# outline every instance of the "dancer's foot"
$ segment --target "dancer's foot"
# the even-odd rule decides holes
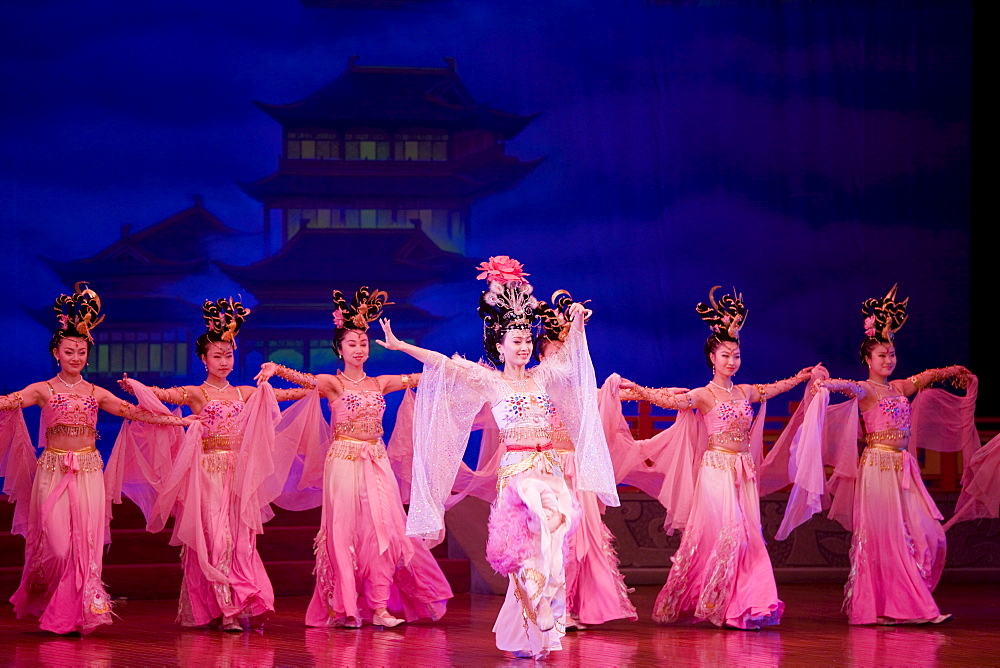
[[[953,620],[953,614],[942,614],[929,621],[929,623],[934,624],[939,624],[946,623]]]
[[[405,620],[396,618],[386,610],[374,612],[372,620],[373,625],[386,628],[393,628],[402,624],[406,621]]]
[[[228,633],[242,633],[244,629],[238,620],[232,619],[224,622],[222,626],[222,630]]]
[[[579,619],[572,615],[568,615],[567,622],[565,629],[567,631],[579,631],[586,630],[589,626],[579,621]]]

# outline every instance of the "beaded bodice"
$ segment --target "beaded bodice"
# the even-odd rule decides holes
[[[201,422],[205,432],[205,438],[218,437],[240,436],[239,426],[237,421],[246,404],[241,400],[211,400],[205,405],[200,414]]]
[[[330,404],[333,419],[337,434],[349,433],[382,434],[384,430],[382,424],[382,420],[386,406],[385,398],[380,391],[370,390],[345,390],[339,397]]]
[[[746,398],[717,402],[704,416],[705,425],[710,436],[729,432],[748,433],[752,425],[754,414],[750,403]]]
[[[50,400],[42,407],[42,417],[43,423],[47,429],[58,426],[96,428],[98,412],[98,400],[92,395],[83,395],[72,393],[56,393],[50,387]]]
[[[516,392],[506,396],[499,402],[491,407],[494,418],[500,430],[500,443],[513,443],[541,439],[551,440],[555,415],[554,405],[546,392]]]
[[[875,406],[861,413],[865,426],[866,431],[870,434],[876,432],[883,432],[894,430],[908,433],[910,427],[911,405],[904,395],[882,397]]]

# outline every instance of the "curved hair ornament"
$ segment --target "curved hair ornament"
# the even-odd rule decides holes
[[[739,333],[745,323],[748,312],[742,299],[742,294],[736,292],[734,287],[732,295],[726,294],[716,301],[713,294],[722,287],[717,285],[712,287],[709,293],[709,304],[699,303],[696,307],[696,311],[705,323],[709,326],[717,337],[739,342]]]
[[[349,305],[341,290],[333,290],[332,299],[336,308],[333,313],[334,324],[337,329],[353,329],[361,331],[367,331],[370,323],[381,317],[385,306],[394,304],[387,301],[388,295],[386,291],[382,290],[371,291],[367,286],[362,286],[357,291]]]
[[[71,296],[63,294],[56,298],[54,306],[60,326],[59,332],[65,337],[80,336],[93,344],[94,340],[91,331],[104,321],[104,315],[100,315],[101,307],[101,300],[97,293],[88,287],[88,281],[79,281],[74,284],[74,292]]]
[[[897,331],[905,324],[907,316],[908,297],[901,301],[896,301],[898,285],[896,283],[882,299],[872,298],[866,299],[862,304],[862,312],[866,317],[864,322],[866,336],[887,343],[892,341]]]
[[[229,343],[236,349],[236,337],[246,318],[251,312],[248,308],[244,307],[241,302],[234,300],[230,298],[220,298],[214,302],[210,300],[204,301],[203,312],[207,331],[210,339]]]
[[[545,338],[554,341],[565,341],[570,331],[571,321],[568,311],[575,302],[567,290],[561,289],[554,292],[551,297],[551,304],[544,302],[539,303],[538,312],[542,325]],[[583,313],[584,320],[586,323],[594,312],[590,309],[585,309]],[[589,299],[580,303],[581,304],[589,303]]]

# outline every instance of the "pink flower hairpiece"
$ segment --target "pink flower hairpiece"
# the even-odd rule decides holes
[[[527,283],[526,276],[531,275],[524,272],[522,263],[505,255],[491,257],[476,268],[482,272],[477,277],[477,279],[485,279],[490,282],[511,283]]]
[[[334,311],[332,315],[334,324],[337,329],[343,329],[345,321],[343,309],[338,308]]]
[[[864,320],[865,330],[865,335],[868,337],[874,337],[876,333],[874,326],[875,322],[875,316],[873,315],[868,317]]]

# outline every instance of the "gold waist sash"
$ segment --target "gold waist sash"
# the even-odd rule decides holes
[[[553,431],[551,427],[513,427],[499,430],[499,439],[501,444],[514,443],[518,443],[526,440],[543,439],[550,441],[554,440],[553,435]]]
[[[101,437],[94,426],[83,424],[57,424],[46,429],[46,436],[49,438],[56,435],[69,436],[73,437],[77,436],[90,437],[97,439]]]
[[[561,470],[558,451],[550,448],[542,451],[523,451],[527,455],[515,463],[500,467],[498,471],[497,489],[498,493],[503,490],[511,477],[532,469],[537,469],[540,473],[551,474]]]
[[[865,435],[865,442],[869,445],[886,441],[900,440],[909,438],[910,434],[909,428],[892,428],[878,431],[870,432]]]
[[[387,456],[385,446],[381,439],[364,440],[342,435],[336,437],[330,444],[327,455],[328,458],[336,458],[350,460],[361,458],[367,449],[370,459],[381,459]]]
[[[77,463],[80,467],[77,472],[94,472],[103,470],[103,461],[100,454],[94,445],[81,450],[71,451],[56,448],[48,447],[42,452],[37,461],[37,467],[52,472],[60,472],[65,473],[68,469],[64,462],[65,456],[70,452],[75,452]]]
[[[202,439],[202,443],[203,449],[207,451],[212,450],[230,450],[235,446],[239,446],[242,441],[242,434],[217,434]]]
[[[337,438],[343,438],[347,434],[356,433],[384,435],[384,428],[381,419],[377,418],[361,418],[336,423],[335,428],[335,433]]]
[[[727,443],[743,443],[749,441],[750,429],[736,429],[734,430],[725,431],[710,435],[709,440],[710,447]]]

